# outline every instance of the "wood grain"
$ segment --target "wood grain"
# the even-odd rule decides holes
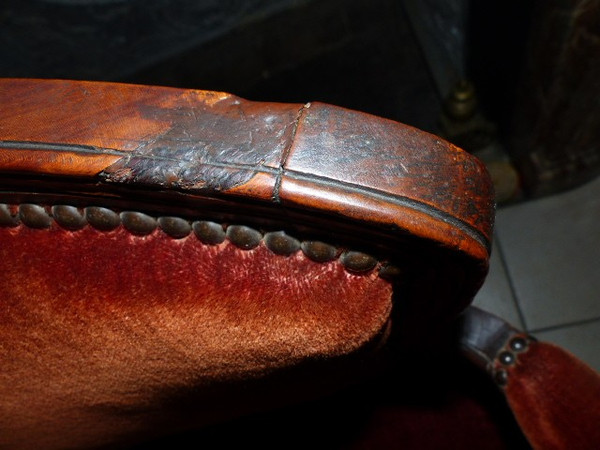
[[[164,189],[202,196],[270,202],[273,206],[331,216],[336,220],[354,222],[390,232],[408,233],[465,253],[483,263],[488,258],[494,209],[490,180],[485,169],[478,160],[441,139],[416,129],[384,119],[323,104],[296,105],[249,102],[224,93],[118,84],[47,80],[0,80],[0,172],[63,176],[78,175],[100,184]]]

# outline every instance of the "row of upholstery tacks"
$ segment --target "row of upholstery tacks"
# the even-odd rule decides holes
[[[74,231],[89,225],[101,231],[110,231],[122,226],[133,234],[141,236],[151,234],[158,228],[174,239],[182,239],[193,233],[202,242],[208,245],[218,245],[227,239],[236,246],[247,251],[259,246],[262,241],[268,249],[278,255],[288,256],[300,250],[311,260],[322,263],[339,259],[345,268],[353,273],[368,273],[377,268],[383,278],[394,278],[398,271],[395,266],[380,264],[374,257],[361,252],[349,250],[342,251],[335,246],[319,241],[300,241],[282,231],[262,233],[254,228],[242,225],[232,225],[224,226],[218,223],[200,220],[192,222],[179,217],[163,216],[156,218],[141,212],[131,211],[123,211],[119,213],[105,207],[91,206],[81,209],[68,205],[56,205],[48,207],[27,203],[12,207],[5,204],[0,204],[0,227],[14,227],[21,223],[34,229],[49,229],[54,221],[63,228]]]

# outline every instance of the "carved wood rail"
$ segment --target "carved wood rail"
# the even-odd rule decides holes
[[[348,379],[390,334],[395,326],[411,325],[422,332],[458,314],[468,305],[487,273],[494,209],[491,182],[481,162],[439,138],[407,126],[369,115],[319,103],[300,105],[250,102],[225,93],[105,83],[46,80],[0,80],[0,338],[0,446],[86,446],[134,441],[143,435],[184,429],[319,392]]]

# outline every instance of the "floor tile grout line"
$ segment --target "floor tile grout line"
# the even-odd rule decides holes
[[[521,323],[519,324],[526,330],[524,331],[529,331],[525,317],[520,305],[515,286],[510,272],[508,266],[502,246],[499,235],[500,234],[496,233],[495,242],[495,246],[504,272],[506,277],[513,302],[517,312],[517,314]]]
[[[595,317],[562,324],[557,325],[553,325],[545,327],[542,327],[527,331],[533,334],[559,330],[561,329],[579,327],[577,326],[585,325],[596,322],[600,322],[600,315],[599,317]]]

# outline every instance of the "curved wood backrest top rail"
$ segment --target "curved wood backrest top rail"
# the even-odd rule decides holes
[[[243,202],[249,200],[271,204],[275,207],[330,216],[388,232],[407,233],[458,251],[485,264],[489,256],[494,207],[491,183],[484,166],[475,158],[435,136],[392,121],[329,105],[316,103],[304,105],[250,102],[225,93],[109,83],[49,80],[3,79],[0,83],[0,176],[59,177],[77,183],[93,183],[96,191],[120,186],[157,190]]]

